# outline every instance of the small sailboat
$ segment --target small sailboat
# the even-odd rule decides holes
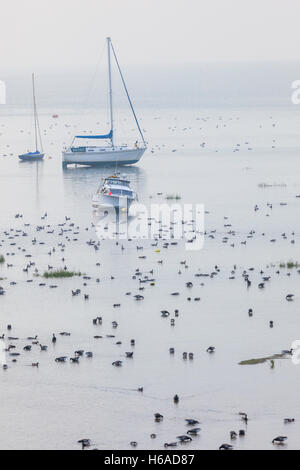
[[[131,204],[137,200],[137,194],[131,189],[130,185],[130,181],[121,177],[118,173],[103,179],[103,182],[96,193],[93,197],[92,204],[95,209],[108,208],[112,208],[129,211]]]
[[[62,154],[63,160],[63,167],[73,164],[87,165],[112,164],[116,163],[121,165],[134,164],[140,161],[147,148],[145,140],[130,98],[122,72],[113,46],[110,38],[107,38],[108,58],[109,86],[110,114],[110,130],[107,134],[101,135],[79,135],[75,136],[70,147],[64,150]],[[113,96],[112,84],[111,55],[112,51],[121,78],[130,107],[132,112],[141,138],[141,142],[136,141],[133,147],[125,145],[115,146],[114,131]],[[76,139],[95,140],[107,140],[108,144],[104,146],[90,146],[92,145],[77,146],[73,145]]]
[[[45,155],[43,151],[43,148],[41,136],[38,116],[37,111],[36,101],[35,90],[35,78],[33,73],[32,75],[33,97],[34,118],[35,140],[35,151],[19,155],[19,159],[23,161],[36,161],[43,160],[43,159]],[[40,150],[38,150],[38,140],[40,144]]]

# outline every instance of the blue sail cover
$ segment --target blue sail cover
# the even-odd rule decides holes
[[[112,139],[113,135],[113,131],[111,130],[109,134],[103,135],[80,135],[76,136],[76,138],[81,139]]]

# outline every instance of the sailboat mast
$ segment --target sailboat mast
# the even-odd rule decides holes
[[[113,112],[113,103],[112,84],[111,64],[111,41],[110,37],[107,38],[108,54],[108,61],[109,81],[109,92],[110,106],[110,110],[111,130],[112,134],[111,141],[112,147],[114,147],[114,131]]]
[[[38,143],[37,126],[37,114],[36,105],[35,88],[35,81],[34,72],[32,75],[33,97],[33,98],[34,116],[35,136],[35,143],[36,151],[38,151]]]

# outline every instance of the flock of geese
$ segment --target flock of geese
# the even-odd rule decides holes
[[[2,296],[15,296],[13,289],[20,283],[27,283],[29,291],[33,283],[42,289],[48,288],[52,290],[60,289],[64,281],[56,278],[44,279],[39,263],[39,259],[34,257],[34,250],[38,247],[42,248],[49,257],[48,273],[52,272],[58,267],[68,271],[67,251],[69,247],[85,242],[93,254],[101,250],[102,241],[96,238],[94,224],[90,227],[81,227],[69,217],[56,225],[47,224],[48,214],[44,213],[39,224],[26,223],[22,214],[15,214],[16,225],[0,232],[0,255],[4,255],[5,261],[0,268],[0,306]],[[182,291],[169,292],[173,297],[178,299],[178,307],[172,311],[162,306],[160,313],[162,321],[170,321],[170,327],[174,327],[183,310],[183,302],[201,302],[201,296],[191,294],[196,286],[204,287],[206,282],[211,282],[222,274],[230,282],[242,279],[245,289],[267,289],[273,278],[284,275],[287,280],[294,275],[291,271],[283,270],[278,266],[258,269],[253,266],[242,270],[235,263],[227,274],[221,266],[215,265],[209,270],[205,272],[199,270],[192,274],[189,281],[182,283],[182,290],[188,293],[182,301]],[[30,360],[30,354],[38,350],[44,355],[55,350],[55,345],[73,333],[67,331],[55,332],[49,331],[49,344],[39,339],[40,335],[34,334],[25,338],[20,338],[13,333],[18,330],[17,326],[9,324],[6,328],[7,332],[1,332],[0,338],[6,359],[2,366],[5,371],[17,366],[21,356],[28,358],[28,364],[35,369],[41,367],[40,362]],[[268,244],[275,244],[279,241],[284,241],[293,246],[296,242],[296,235],[294,231],[284,231],[276,236],[269,237],[267,233],[259,233],[252,229],[245,235],[234,229],[227,216],[223,216],[222,231],[216,229],[206,230],[204,236],[208,243],[220,243],[231,249],[252,244],[258,237]],[[157,274],[154,267],[146,272],[138,268],[128,274],[136,281],[136,292],[123,292],[127,296],[131,296],[135,302],[144,302],[147,289],[158,284]],[[218,119],[214,123],[210,117],[196,119],[196,125],[182,128],[176,122],[168,128],[169,133],[180,133],[185,135],[196,130],[200,132],[205,131],[208,125],[220,131],[225,131],[241,118]],[[183,242],[172,239],[174,225],[168,227],[161,224],[158,236],[150,246],[157,252],[157,264],[164,266],[164,256],[159,253],[177,246],[181,248]],[[200,421],[195,418],[186,418],[185,422],[186,430],[175,439],[162,444],[166,449],[194,441],[201,434]],[[84,360],[91,360],[96,357],[96,353],[89,350],[76,349],[73,354],[53,357],[57,366],[68,363],[80,365]],[[80,289],[76,285],[66,294],[75,298],[80,296],[86,302],[93,301],[92,294],[85,291],[89,282],[101,283],[100,278],[82,274]],[[244,426],[241,430],[228,432],[230,442],[219,445],[219,450],[233,450],[235,440],[246,438],[249,416],[242,411],[239,415]],[[136,339],[131,339],[124,357],[116,358],[111,365],[116,368],[124,367],[126,360],[134,360]],[[253,216],[263,213],[268,218],[276,206],[272,202],[265,205],[257,204],[253,207]],[[246,140],[242,142],[232,143],[232,152],[251,152],[256,145]],[[194,243],[196,239],[194,221],[182,221],[189,236],[189,243]],[[142,263],[147,257],[143,252],[144,248],[142,241],[129,240],[132,244],[136,244],[137,261]],[[15,259],[25,260],[21,274],[25,277],[20,280],[19,272],[14,280],[9,273],[15,271]],[[44,137],[50,138],[49,144],[53,149],[55,144],[51,133],[57,130],[58,122],[43,130]],[[173,276],[181,276],[190,270],[187,260],[182,260]],[[82,449],[97,448],[91,439],[84,438],[77,441]],[[215,145],[215,138],[213,142],[200,142],[199,148],[203,150],[220,151]],[[170,151],[165,144],[157,144],[151,148],[151,153]],[[288,437],[279,435],[272,440],[273,445],[284,446]],[[193,361],[195,357],[194,351],[182,351],[183,361]],[[103,323],[103,314],[90,319],[94,327],[101,327]],[[268,123],[258,125],[261,130],[277,127],[271,115]],[[217,352],[216,346],[207,344],[203,351],[214,356]],[[100,340],[106,337],[114,340],[115,334],[100,334],[96,333],[92,340]],[[15,156],[12,148],[8,143],[2,157]],[[157,411],[154,415],[155,423],[162,423],[165,417]],[[287,302],[295,301],[295,294],[287,291],[284,298]],[[255,309],[250,304],[247,308],[249,318],[255,317]],[[51,260],[60,253],[60,264],[55,267]],[[276,147],[276,140],[270,137],[269,146],[273,151]],[[70,137],[74,131],[69,124],[63,124]],[[181,398],[176,392],[172,398],[175,405],[180,402]],[[121,241],[115,242],[121,251],[128,249]],[[119,324],[114,320],[111,324],[112,331],[117,331]],[[270,328],[276,327],[275,321],[271,318],[266,326]],[[295,418],[284,418],[284,424],[294,423]],[[5,137],[5,125],[1,126],[0,138]],[[170,356],[176,354],[173,346],[168,348]],[[112,308],[117,309],[121,308],[121,303],[113,303]],[[133,440],[130,444],[133,449],[140,444]],[[284,208],[287,204],[282,200],[277,205]],[[142,394],[145,388],[140,386],[137,391]],[[151,433],[150,438],[154,440],[159,436]],[[171,241],[166,238],[166,233],[171,233]],[[286,349],[285,354],[291,354],[291,350]],[[179,148],[173,148],[172,152],[178,152]],[[293,272],[300,275],[300,269]],[[53,242],[44,240],[52,238]],[[86,235],[84,242],[82,234]],[[115,344],[120,345],[121,340]],[[182,144],[181,149],[186,145]]]
[[[50,261],[55,254],[60,253],[63,270],[68,271],[67,254],[68,246],[78,242],[86,244],[92,252],[96,252],[101,249],[102,240],[90,238],[95,228],[94,224],[90,227],[81,227],[66,216],[64,221],[56,225],[52,225],[45,223],[48,217],[46,212],[41,218],[42,224],[34,225],[25,222],[22,214],[14,215],[19,226],[0,232],[0,252],[6,258],[1,273],[5,270],[5,277],[1,280],[0,295],[13,295],[13,288],[20,282],[28,284],[28,289],[34,283],[41,288],[49,287],[54,290],[60,287],[64,281],[44,278],[38,266],[38,260],[33,254],[35,247],[40,246],[48,255]],[[14,330],[13,325],[7,325],[7,333],[1,333],[0,338],[5,345],[4,350],[7,360],[3,365],[4,370],[18,363],[20,356],[25,353],[28,358],[34,348],[39,348],[41,352],[46,354],[49,349],[49,345],[39,341],[39,335],[35,334],[22,339],[12,334]],[[258,271],[254,266],[241,271],[235,264],[227,275],[229,281],[240,278],[245,282],[245,289],[255,288],[264,290],[272,280],[272,276],[277,276],[281,274],[281,268],[273,266],[266,271],[262,269]],[[143,302],[148,288],[156,285],[158,281],[155,277],[155,269],[145,272],[137,268],[131,273],[131,277],[136,283],[136,288],[138,293],[124,292],[125,296],[131,296],[135,302]],[[165,448],[171,448],[181,444],[191,442],[201,431],[198,419],[186,418],[186,424],[188,428],[186,433],[178,435],[175,441],[163,443]],[[190,280],[183,285],[187,292],[192,292],[195,285],[204,287],[204,281],[211,281],[225,271],[216,264],[210,272],[196,272]],[[60,364],[68,362],[78,365],[85,358],[91,360],[94,356],[93,351],[86,351],[78,349],[70,357],[66,355],[55,357],[55,363]],[[150,245],[159,257],[162,250],[180,245],[182,241],[167,241],[164,237],[164,232],[168,227],[161,226],[161,230],[157,239]],[[84,292],[89,281],[101,282],[100,278],[93,278],[85,273],[82,277],[82,285],[80,289],[74,287],[68,294],[72,296],[81,296],[86,303],[93,299],[91,295]],[[14,266],[14,261],[19,254],[26,261],[22,270],[26,280],[18,281],[11,279],[9,272]],[[169,319],[171,328],[175,326],[177,318],[181,315],[182,301],[180,300],[174,312],[163,308],[160,313],[162,319]],[[225,443],[219,446],[220,450],[231,450],[234,446],[233,441],[246,436],[246,430],[242,429],[237,432],[231,430],[230,435],[231,444]],[[63,331],[59,333],[49,333],[49,341],[54,347],[60,338],[71,336],[71,332]],[[220,240],[224,243],[236,234],[228,221],[228,217],[224,217],[224,226],[228,231],[227,236]],[[134,360],[136,339],[131,339],[130,344],[131,349],[125,352],[125,360]],[[177,274],[179,276],[189,269],[188,262],[184,260],[179,263]],[[144,248],[140,240],[136,246],[137,260],[145,259],[146,255],[140,255]],[[272,441],[274,445],[282,445],[286,443],[287,436],[277,436]],[[211,230],[204,233],[205,239],[215,239],[219,235],[217,230]],[[85,449],[93,446],[91,439],[82,439],[77,442]],[[103,316],[97,316],[91,320],[95,328],[103,325]],[[184,351],[182,355],[183,360],[194,361],[194,352]],[[202,298],[187,294],[186,302],[199,302]],[[124,367],[124,360],[120,358],[112,362],[113,367]],[[216,354],[216,347],[208,344],[205,350],[207,354]],[[296,295],[288,292],[284,298],[288,302],[294,301]],[[55,238],[55,247],[45,242],[45,236]],[[245,240],[241,240],[242,244],[255,237],[255,232],[251,230]],[[160,413],[154,413],[155,422],[162,422],[164,418]],[[119,241],[113,241],[117,248],[123,251],[127,248]],[[244,424],[248,424],[248,417],[246,413],[239,413]],[[174,404],[178,404],[181,398],[177,393],[173,397]],[[56,269],[49,263],[47,267],[47,273],[51,273]],[[195,234],[192,220],[189,224],[189,233]],[[112,330],[117,330],[119,325],[117,321],[111,323]],[[254,317],[254,309],[249,306],[248,313],[249,317]],[[178,298],[183,292],[175,291],[169,294]],[[255,287],[253,282],[254,275],[261,278]],[[294,418],[285,418],[284,423],[294,423]],[[101,340],[104,335],[95,334],[93,339]],[[35,361],[30,364],[35,368],[39,368],[40,363]],[[121,307],[121,303],[113,303],[113,310]],[[175,347],[169,347],[169,354],[174,355]],[[295,243],[295,233],[290,234],[291,242]],[[107,338],[115,339],[115,334],[106,334]],[[274,320],[269,320],[269,327],[274,328]],[[139,446],[135,440],[129,444],[133,447]],[[163,264],[165,259],[161,257],[156,263]],[[23,344],[23,353],[18,348],[19,342]],[[139,387],[137,391],[142,393],[145,388]],[[82,232],[85,236],[85,242],[80,237]],[[283,233],[282,238],[287,239],[288,235]],[[287,354],[291,354],[291,350],[285,350]],[[151,434],[151,438],[155,439],[156,435]],[[136,240],[129,240],[133,245]],[[287,280],[292,274],[288,272]],[[117,345],[123,344],[118,340]],[[260,209],[255,206],[255,211]],[[300,270],[295,271],[300,274]]]

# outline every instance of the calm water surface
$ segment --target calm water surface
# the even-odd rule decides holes
[[[77,439],[90,438],[98,449],[128,449],[131,441],[138,441],[138,449],[159,449],[187,431],[184,418],[198,418],[202,432],[185,449],[214,449],[224,442],[230,442],[229,431],[246,429],[246,438],[235,440],[234,447],[240,449],[272,449],[272,438],[280,434],[289,436],[287,449],[299,449],[300,421],[299,405],[300,369],[289,359],[277,360],[273,369],[269,363],[241,367],[240,360],[269,356],[290,348],[293,341],[300,338],[299,295],[299,275],[296,270],[278,269],[280,261],[299,260],[300,229],[299,225],[300,189],[299,137],[300,117],[295,106],[291,109],[229,110],[147,110],[141,113],[150,148],[139,165],[121,170],[129,177],[141,203],[165,202],[165,195],[179,193],[183,203],[201,203],[206,206],[205,227],[207,233],[203,250],[196,252],[186,251],[184,241],[172,246],[157,253],[149,240],[122,241],[125,251],[114,241],[103,241],[97,252],[85,242],[97,239],[94,227],[98,220],[91,207],[91,198],[102,179],[111,169],[70,168],[64,172],[61,167],[61,150],[80,126],[78,115],[62,112],[57,121],[45,110],[41,118],[47,157],[44,162],[29,164],[18,162],[17,155],[31,146],[31,119],[22,111],[0,116],[0,252],[7,260],[0,270],[1,284],[7,293],[0,297],[0,333],[6,333],[7,324],[14,326],[11,335],[21,339],[15,343],[21,356],[14,365],[8,357],[9,370],[0,372],[0,449],[78,449]],[[46,281],[46,287],[38,287],[41,280],[22,271],[30,259],[42,273],[50,265],[58,268],[64,266],[63,257],[68,268],[85,273],[92,278],[84,282],[82,278]],[[154,270],[155,286],[145,285],[144,301],[137,303],[132,296],[138,293],[139,283],[131,278],[138,267],[144,273]],[[53,359],[62,355],[72,357],[77,349],[94,352],[93,360],[82,358],[80,364],[56,364]],[[95,131],[106,124],[104,115],[99,117],[94,111],[85,116],[85,129]],[[36,345],[30,353],[23,352],[27,337],[39,335],[40,342],[49,346],[48,352],[41,353]],[[166,309],[173,313],[176,308],[181,312],[175,327],[170,327],[170,319],[161,318],[160,311]],[[120,139],[135,135],[121,111]],[[71,331],[71,337],[59,337],[55,348],[51,343],[52,332]],[[74,225],[70,233],[59,234],[66,215]],[[134,360],[124,358],[132,338],[136,339]],[[252,287],[247,289],[241,273],[251,267]],[[77,287],[90,296],[89,301],[70,295]],[[194,277],[196,273],[212,273],[217,265],[221,271],[213,278]],[[262,291],[257,287],[262,278],[260,271],[271,278]],[[241,410],[249,414],[247,430],[238,416]],[[194,361],[182,361],[183,351],[194,352]],[[102,315],[103,325],[95,328],[91,319]],[[154,423],[154,412],[164,414],[163,423]],[[112,368],[112,361],[123,359],[123,368]],[[283,425],[283,418],[295,417],[295,424]],[[209,345],[217,347],[214,356],[205,353]],[[287,303],[284,296],[295,292],[295,301]],[[201,302],[187,301],[188,296],[201,298]],[[179,405],[172,403],[176,392],[180,397]],[[51,226],[37,233],[36,225]],[[230,279],[234,264],[237,268],[235,279]],[[195,285],[191,291],[185,287],[189,280]],[[118,321],[118,330],[112,330],[112,321]],[[175,347],[175,356],[169,356],[169,347]],[[255,310],[253,318],[248,317],[248,308]],[[274,320],[274,329],[269,328],[269,320]],[[94,339],[94,335],[103,335],[103,340]],[[39,370],[30,366],[39,361]],[[155,440],[150,438],[151,433],[158,434]],[[24,219],[14,219],[19,212]],[[40,220],[46,211],[48,219]],[[26,231],[27,237],[15,231]],[[144,393],[136,392],[143,385]],[[261,210],[253,211],[256,203]],[[137,252],[136,245],[144,246]]]

